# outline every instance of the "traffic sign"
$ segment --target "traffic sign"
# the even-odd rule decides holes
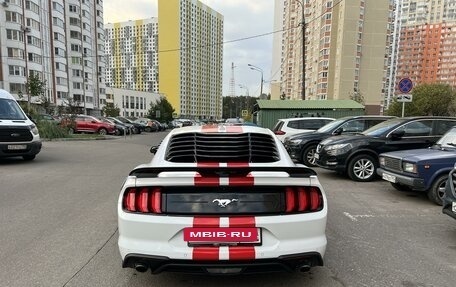
[[[411,79],[409,78],[402,78],[399,82],[398,87],[401,92],[405,94],[409,93],[412,89],[413,87],[413,83]]]
[[[400,94],[396,96],[397,101],[400,102],[412,102],[412,94]]]
[[[247,117],[248,115],[248,110],[242,110],[241,113],[242,117]]]

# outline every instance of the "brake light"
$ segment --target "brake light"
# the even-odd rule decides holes
[[[124,194],[123,201],[123,210],[130,212],[149,213],[161,213],[161,189],[156,187],[151,188],[149,187],[144,187],[140,189],[133,188],[127,189]]]
[[[287,133],[281,130],[278,130],[273,133],[276,135],[284,135]]]
[[[323,207],[323,198],[320,190],[316,187],[287,187],[285,191],[286,205],[285,213],[296,213],[315,212],[321,210]]]

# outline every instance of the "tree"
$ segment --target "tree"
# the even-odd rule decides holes
[[[450,116],[455,114],[456,110],[455,98],[456,92],[449,84],[432,83],[430,84],[421,84],[414,87],[412,91],[413,98],[412,102],[405,103],[405,109],[404,116]],[[394,99],[387,111],[387,115],[402,116],[402,102],[398,102]]]
[[[150,104],[150,108],[148,111],[148,117],[151,118],[155,119],[161,122],[169,122],[173,120],[173,114],[175,110],[169,102],[165,97],[161,97],[158,101],[154,103],[152,101]]]
[[[46,96],[46,82],[45,80],[41,80],[38,74],[32,73],[28,78],[26,84],[26,91],[28,92],[27,105],[28,109],[30,109],[30,105],[31,97],[38,97],[41,103],[41,105],[47,113],[51,113],[53,108],[52,109],[52,105],[50,101]]]
[[[354,92],[349,94],[350,99],[355,101],[363,105],[365,104],[365,100],[363,95],[360,90],[355,90]]]
[[[113,103],[106,103],[106,104],[102,109],[104,115],[108,117],[116,117],[120,115],[120,108],[118,108],[116,104],[115,108]]]

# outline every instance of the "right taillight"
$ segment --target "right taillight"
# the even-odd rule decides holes
[[[125,191],[123,198],[123,210],[130,212],[145,213],[161,213],[161,189],[157,187],[143,187],[139,188],[130,188]]]
[[[315,212],[321,210],[323,207],[323,197],[321,192],[318,187],[287,187],[285,191],[286,203],[286,213],[296,213]]]

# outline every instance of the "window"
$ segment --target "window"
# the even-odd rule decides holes
[[[362,132],[364,129],[364,124],[365,126],[364,120],[353,120],[346,123],[341,126],[342,130],[342,133],[349,133]]]
[[[429,136],[431,132],[432,122],[432,120],[425,120],[421,121],[416,121],[408,123],[404,125],[397,129],[395,130],[398,131],[404,131],[404,137],[419,136]]]
[[[22,76],[26,75],[25,74],[25,68],[20,66],[9,65],[9,75]]]

